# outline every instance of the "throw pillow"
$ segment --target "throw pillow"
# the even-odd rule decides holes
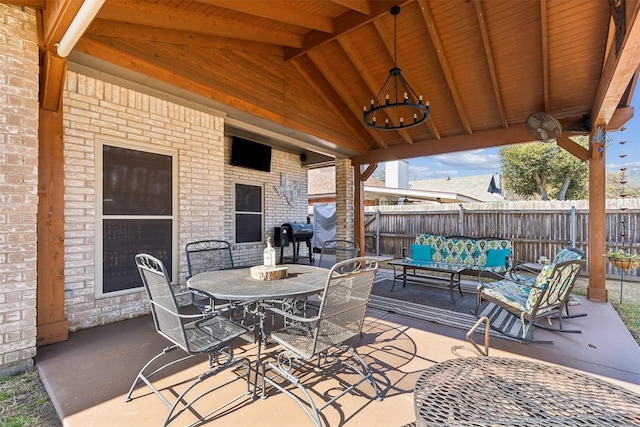
[[[432,261],[432,255],[431,246],[426,245],[411,244],[411,255],[412,259],[422,261]]]
[[[510,249],[489,249],[487,252],[487,257],[485,267],[506,267],[506,260],[510,255]]]

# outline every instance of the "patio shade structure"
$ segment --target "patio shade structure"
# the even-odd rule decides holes
[[[589,298],[605,301],[604,214],[606,132],[617,130],[634,115],[630,104],[640,61],[640,29],[637,0],[533,0],[509,1],[345,0],[323,1],[253,0],[147,1],[105,0],[66,58],[58,55],[57,46],[71,27],[83,27],[74,21],[83,2],[69,0],[13,0],[8,3],[35,8],[41,18],[38,30],[42,75],[40,91],[40,134],[52,142],[62,125],[61,98],[66,69],[75,67],[127,78],[166,93],[191,99],[225,113],[226,127],[261,129],[273,137],[274,146],[305,155],[307,163],[350,158],[355,176],[355,240],[364,248],[363,183],[380,162],[528,142],[533,140],[524,123],[531,113],[544,112],[556,117],[564,130],[556,143],[590,164]],[[417,93],[423,94],[430,107],[430,118],[422,125],[390,131],[379,131],[363,124],[363,107],[373,99],[395,64]],[[392,6],[403,8],[394,45]],[[592,135],[588,150],[572,142],[568,136]],[[48,245],[46,235],[38,246]],[[54,185],[47,191],[63,191]]]

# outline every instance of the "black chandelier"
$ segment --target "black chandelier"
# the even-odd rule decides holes
[[[390,11],[394,18],[394,67],[389,71],[389,76],[375,98],[371,102],[369,109],[364,106],[364,123],[370,127],[382,130],[394,130],[412,127],[420,124],[426,121],[430,115],[428,102],[424,102],[422,95],[417,95],[402,75],[400,70],[397,66],[397,23],[397,16],[400,12],[400,6],[393,6]],[[381,117],[376,117],[379,112]]]

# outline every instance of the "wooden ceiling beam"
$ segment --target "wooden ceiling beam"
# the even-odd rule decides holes
[[[430,6],[427,0],[418,0],[421,12],[437,54],[439,62],[458,113],[459,119],[465,132],[470,135],[473,132],[467,115],[464,108],[454,77],[445,54],[445,50],[442,43]]]
[[[355,126],[348,107],[342,100],[337,92],[334,90],[329,94],[317,83],[320,78],[326,80],[320,71],[316,69],[317,72],[310,72],[307,67],[303,66],[301,62],[301,58],[297,58],[291,62],[298,72],[302,75],[305,80],[329,107],[331,107],[336,114],[341,120],[344,125],[355,135],[361,134],[361,128]],[[361,141],[370,149],[375,147],[370,140],[366,139]],[[348,116],[343,112],[348,111]]]
[[[520,143],[531,142],[532,138],[524,124],[518,124],[505,128],[477,131],[472,134],[465,134],[448,137],[444,137],[439,140],[430,140],[418,141],[411,145],[398,145],[387,148],[372,150],[365,154],[351,158],[352,165],[378,163],[441,154],[465,151],[477,149],[503,146]]]
[[[351,9],[334,20],[334,32],[330,34],[314,31],[305,36],[304,41],[304,45],[298,49],[288,49],[284,60],[289,60],[305,54],[309,51],[331,41],[335,40],[336,38],[371,22],[377,17],[390,12],[391,7],[398,5],[402,6],[415,0],[404,0],[400,1],[392,0],[378,0],[371,3],[370,15],[364,15]]]
[[[331,72],[331,64],[321,55],[316,52],[318,51],[311,51],[306,54],[325,77],[329,83],[337,93],[341,94],[343,100],[357,119],[357,120],[362,121],[362,109],[354,107],[359,104],[356,100],[350,99],[345,99],[350,92],[346,85],[336,74]],[[387,147],[386,143],[376,131],[366,126],[366,130],[379,147]]]
[[[541,65],[542,69],[543,87],[544,107],[544,111],[550,114],[550,100],[549,77],[549,64],[548,41],[547,5],[547,0],[540,0],[540,9],[541,43],[542,63]]]
[[[371,8],[369,0],[331,0],[335,3],[347,8],[358,12],[367,15],[371,14]]]
[[[146,57],[131,54],[126,52],[121,48],[117,48],[90,38],[81,38],[76,46],[76,50],[113,64],[169,84],[220,103],[243,111],[274,123],[283,125],[301,132],[309,134],[335,145],[334,149],[342,148],[356,152],[365,152],[364,148],[356,144],[352,138],[342,137],[336,133],[326,129],[315,127],[284,116],[281,112],[275,112],[258,103],[251,103],[245,99],[186,76],[168,68],[166,63],[155,61],[147,55]]]
[[[303,37],[297,34],[258,27],[248,22],[238,22],[215,16],[207,16],[200,13],[144,2],[120,0],[110,0],[105,3],[96,18],[128,23],[144,25],[166,29],[197,33],[263,43],[279,45],[297,48],[302,47]]]
[[[199,0],[200,2],[251,15],[269,19],[279,22],[302,27],[327,33],[333,32],[334,24],[332,19],[326,16],[296,8],[294,3],[285,7],[276,7],[271,3],[260,0]]]
[[[47,0],[4,0],[1,2],[8,4],[18,6],[31,7],[37,9],[43,9],[47,7]]]
[[[284,57],[284,48],[276,45],[202,34],[184,31],[164,29],[143,25],[136,25],[124,22],[118,22],[101,19],[95,19],[87,30],[87,34],[102,37],[107,37],[139,42],[149,42],[205,48],[221,48]]]
[[[375,79],[364,65],[357,52],[357,48],[353,46],[345,36],[337,38],[338,42],[347,56],[358,72],[371,92],[375,94],[377,90],[376,87]],[[406,130],[399,130],[398,133],[405,143],[410,144],[414,142]],[[387,110],[383,110],[384,114],[385,112],[389,119],[393,118],[388,112]],[[363,119],[361,120],[362,126],[366,126]]]
[[[378,165],[377,163],[372,163],[374,164],[369,164],[366,168],[361,174],[360,180],[363,182],[367,180],[373,173],[376,169]]]
[[[58,111],[62,105],[62,99],[67,67],[67,58],[62,58],[48,49],[44,54],[42,60],[40,87],[40,108],[50,111]]]
[[[486,58],[492,83],[492,86],[499,117],[503,128],[508,127],[508,123],[504,109],[503,101],[501,95],[497,74],[495,67],[495,62],[490,43],[484,12],[480,0],[474,0],[474,4],[481,35]]]
[[[376,18],[373,23],[387,50],[393,62],[395,48],[391,37],[387,33],[383,26],[380,18]],[[402,70],[405,78],[409,81],[416,81],[416,80],[404,65],[402,60],[396,58],[396,66]],[[440,139],[440,134],[432,117],[430,117],[426,123],[432,135],[435,139]],[[372,94],[377,94],[379,89],[372,89]],[[417,93],[421,93],[419,89]]]
[[[616,53],[615,38],[611,41],[611,46],[608,53],[601,76],[591,112],[591,118],[594,127],[607,124],[613,116],[624,93],[639,67],[640,55],[640,21],[638,17],[640,9],[640,1],[626,1],[626,16],[626,34],[620,50]]]
[[[590,158],[589,151],[569,138],[567,137],[558,137],[557,140],[557,145],[564,149],[573,155],[581,160],[586,161]]]

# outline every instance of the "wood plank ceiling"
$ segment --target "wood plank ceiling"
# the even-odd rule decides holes
[[[134,72],[216,103],[234,120],[272,125],[281,132],[307,141],[307,148],[338,157],[351,157],[355,163],[368,163],[523,142],[533,140],[523,125],[530,112],[545,111],[559,118],[568,136],[589,131],[581,119],[591,114],[601,123],[609,122],[616,111],[630,105],[629,87],[633,83],[640,54],[635,47],[618,75],[606,68],[616,30],[612,16],[617,4],[626,11],[626,43],[637,41],[637,1],[549,0],[456,0],[438,1],[416,0],[270,0],[107,0],[71,54],[71,62],[90,57],[123,70]],[[381,87],[394,64],[394,29],[390,8],[396,4],[402,7],[397,19],[397,64],[415,91],[430,102],[431,116],[426,124],[398,131],[373,130],[363,124],[362,112]],[[52,49],[61,36],[53,23],[67,20],[79,3],[72,0],[42,1],[12,2],[36,7],[43,12],[42,49]]]

